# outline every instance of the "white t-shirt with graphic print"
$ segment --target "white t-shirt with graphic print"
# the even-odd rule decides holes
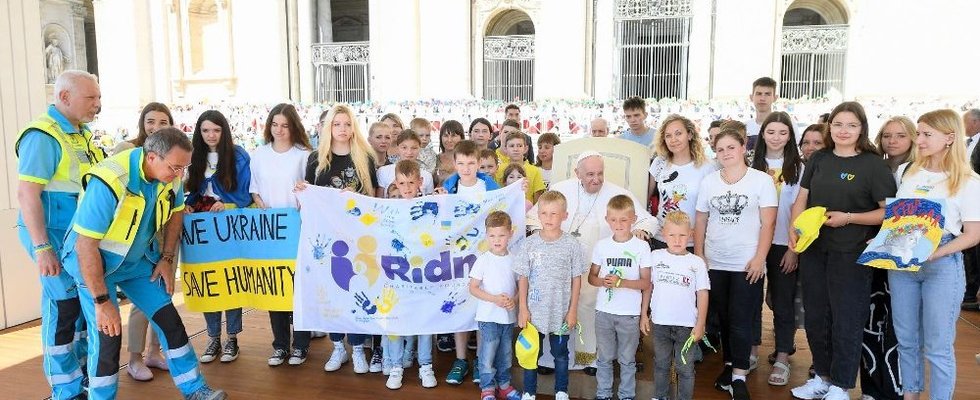
[[[652,265],[651,276],[653,287],[650,301],[651,321],[658,325],[692,327],[696,324],[698,314],[696,296],[698,290],[710,290],[710,283],[707,268],[701,258],[691,253],[680,255],[671,254],[666,248],[651,252],[650,259]]]
[[[733,184],[726,183],[721,176],[721,171],[717,171],[709,175],[702,181],[698,196],[697,211],[708,213],[708,218],[704,248],[705,255],[709,269],[737,272],[743,272],[748,262],[756,253],[761,228],[760,209],[764,207],[777,207],[778,203],[774,184],[772,179],[767,173],[749,168],[744,176]]]
[[[634,236],[625,242],[617,242],[611,237],[599,240],[593,248],[591,262],[599,267],[598,275],[600,279],[609,274],[615,274],[626,280],[635,280],[640,278],[640,268],[650,268],[649,249],[648,243]],[[641,310],[642,294],[640,290],[621,287],[617,288],[608,288],[600,287],[597,291],[596,310],[610,314],[626,316],[639,316]]]
[[[700,184],[704,177],[717,169],[712,161],[705,161],[701,166],[697,166],[693,161],[683,165],[675,165],[659,157],[652,162],[649,172],[655,181],[659,199],[659,204],[656,216],[660,227],[664,225],[665,215],[669,212],[679,210],[684,212],[689,216],[693,226]],[[665,241],[660,230],[654,233],[654,238],[662,242]],[[693,234],[689,241],[688,246],[693,246]]]

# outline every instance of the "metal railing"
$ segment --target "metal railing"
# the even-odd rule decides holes
[[[509,101],[517,100],[526,101],[533,101],[534,71],[534,35],[512,35],[510,36],[488,36],[484,38],[483,93],[483,97],[488,100]]]
[[[369,42],[345,42],[343,43],[321,43],[312,45],[312,58],[314,66],[314,97],[317,102],[342,102],[349,103],[364,102],[370,99],[370,86],[369,63],[370,57]]]
[[[824,25],[822,26],[805,26],[783,27],[782,32],[781,53],[780,96],[785,98],[822,97],[832,90],[843,91],[846,57],[848,42],[848,25]]]
[[[690,0],[617,0],[614,31],[616,44],[615,63],[616,95],[620,98],[635,96],[646,98],[686,98],[688,72],[688,54],[691,23],[691,13]]]

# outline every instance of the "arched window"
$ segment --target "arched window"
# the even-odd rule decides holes
[[[835,1],[821,0],[797,0],[790,5],[783,18],[781,49],[781,79],[780,96],[785,98],[822,97],[831,92],[843,93],[845,74],[845,66],[848,38],[847,11]]]
[[[646,98],[686,98],[688,74],[688,49],[692,14],[691,7],[691,0],[615,0],[615,34],[616,48],[614,66],[616,95],[620,98],[635,96]]]
[[[483,97],[488,100],[511,101],[517,100],[526,101],[533,101],[534,71],[534,25],[528,14],[520,10],[510,9],[499,14],[490,21],[486,29],[483,46],[484,63],[483,70]]]

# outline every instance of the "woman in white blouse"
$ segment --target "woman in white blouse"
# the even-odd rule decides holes
[[[890,270],[888,275],[892,296],[891,300],[905,399],[918,399],[921,392],[925,390],[924,361],[930,364],[930,398],[936,400],[952,399],[955,386],[956,368],[954,348],[955,332],[965,285],[965,277],[962,251],[978,244],[980,231],[980,179],[967,162],[964,140],[964,127],[961,119],[955,111],[946,109],[929,112],[919,117],[915,142],[917,154],[915,160],[899,168],[896,174],[899,186],[896,198],[920,198],[943,201],[942,214],[944,219],[942,243],[917,272]]]

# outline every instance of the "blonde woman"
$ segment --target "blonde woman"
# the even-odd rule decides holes
[[[703,178],[716,170],[715,166],[707,158],[692,121],[685,117],[674,114],[665,119],[658,130],[654,144],[656,155],[650,166],[649,189],[648,198],[655,193],[659,198],[658,209],[654,211],[661,226],[667,213],[679,210],[689,215],[695,215],[700,184]],[[668,248],[659,229],[654,236],[653,249],[663,249]],[[686,246],[693,253],[693,236]]]
[[[930,363],[930,398],[936,400],[952,399],[955,387],[956,369],[954,349],[956,322],[959,315],[965,281],[962,251],[978,244],[980,236],[980,179],[968,164],[965,148],[963,123],[956,111],[945,109],[926,113],[918,119],[916,140],[917,155],[914,161],[899,168],[895,178],[900,182],[896,198],[943,199],[942,215],[945,220],[941,244],[918,271],[889,271],[888,276],[892,294],[891,300],[905,400],[919,399],[925,388],[924,360]]]
[[[347,105],[339,104],[333,107],[321,121],[320,141],[317,150],[310,154],[306,167],[305,182],[301,182],[296,185],[296,190],[303,190],[307,184],[355,191],[367,196],[374,196],[378,187],[375,163],[371,154],[372,149],[362,133],[352,110]],[[354,372],[359,374],[368,373],[369,367],[364,350],[365,334],[346,334],[353,354],[349,355],[342,342],[345,333],[330,333],[330,338],[333,343],[333,352],[323,368],[328,372],[336,371],[349,360],[353,360]]]
[[[894,329],[890,290],[887,270],[873,269],[871,289],[871,316],[865,323],[864,343],[860,373],[862,395],[877,399],[896,399],[901,397],[901,375],[899,369],[896,334]],[[879,131],[874,143],[893,173],[903,164],[914,159],[915,151],[916,126],[908,117],[896,116],[885,121]]]
[[[909,118],[902,116],[898,116],[888,119],[882,126],[875,140],[875,144],[881,154],[882,153],[886,161],[893,172],[902,164],[910,161],[914,159],[915,151],[916,147],[913,145],[916,139],[916,126]]]

